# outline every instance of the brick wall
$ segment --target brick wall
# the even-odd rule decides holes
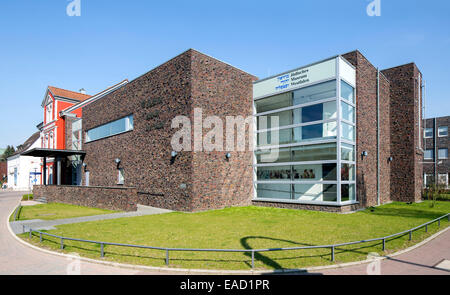
[[[50,202],[64,203],[90,207],[114,210],[131,211],[136,211],[138,197],[136,188],[100,187],[68,186],[64,185],[60,186],[53,185],[45,186],[35,185],[33,188],[34,199],[45,197],[49,203]]]
[[[246,151],[239,152],[235,151],[231,152],[231,157],[228,161],[225,156],[227,152],[225,142],[222,151],[204,152],[198,152],[194,153],[192,165],[193,169],[192,182],[193,186],[192,205],[193,210],[202,210],[240,205],[249,205],[253,196],[253,183],[252,152],[247,148],[250,140],[248,127],[247,127],[245,140],[247,147]],[[252,82],[257,78],[198,52],[192,52],[192,108],[202,108],[203,116],[217,116],[223,121],[223,139],[226,140],[226,116],[241,116],[245,118],[252,115]],[[207,134],[210,129],[204,129],[203,136]],[[237,137],[235,133],[235,142]]]
[[[362,207],[372,206],[377,205],[377,100],[377,69],[358,51],[354,51],[343,55],[343,57],[356,67],[356,108],[357,128],[356,137],[357,149],[356,153],[357,159],[357,193],[359,202]],[[389,99],[389,81],[380,74],[380,99],[379,103],[380,117],[380,202],[383,203],[390,201],[390,165],[387,159],[390,155],[389,120],[390,116]],[[361,155],[364,150],[369,154],[362,159]]]
[[[422,169],[423,153],[418,149],[421,138],[422,130],[419,136],[419,110],[422,106],[422,101],[418,99],[419,94],[418,79],[422,75],[414,64],[413,63],[381,71],[389,79],[391,86],[390,98],[391,118],[391,152],[394,159],[391,165],[391,198],[396,201],[416,202],[421,200],[422,180]]]
[[[90,129],[130,114],[134,115],[134,130],[129,132],[92,142],[84,143],[83,148],[87,153],[85,162],[90,173],[90,186],[117,186],[117,167],[113,159],[117,158],[121,160],[120,167],[124,169],[125,186],[134,187],[140,192],[140,204],[183,211],[192,211],[216,208],[232,205],[248,204],[251,197],[252,180],[251,175],[251,153],[234,153],[229,162],[225,161],[225,152],[179,152],[175,160],[171,161],[171,140],[176,129],[171,129],[171,120],[178,115],[189,116],[193,123],[193,109],[198,106],[203,108],[205,115],[215,115],[223,118],[227,115],[240,114],[244,116],[251,114],[252,92],[252,80],[256,78],[224,63],[193,50],[189,50],[104,97],[83,108],[83,133]]]

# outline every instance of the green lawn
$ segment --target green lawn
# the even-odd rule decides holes
[[[194,248],[243,249],[289,247],[308,245],[321,245],[381,237],[414,227],[450,212],[450,202],[437,202],[435,208],[430,208],[429,201],[417,204],[392,203],[375,208],[372,213],[370,209],[351,214],[343,214],[298,210],[257,207],[239,207],[196,213],[173,213],[57,226],[57,230],[49,231],[53,234],[93,240],[155,246]],[[332,264],[329,248],[309,250],[277,251],[256,253],[255,269],[266,269],[293,268]],[[251,260],[248,254],[236,253],[179,252],[170,252],[170,267],[214,269],[249,269]],[[164,266],[165,251],[110,246],[105,246],[105,260],[155,266]],[[336,263],[364,260],[371,251],[383,254],[380,241],[356,245],[347,246],[336,249]],[[428,227],[428,233],[423,229],[414,232],[412,242],[408,241],[408,235],[390,240],[386,243],[387,249],[385,253],[390,253],[415,244],[439,230],[437,224]],[[66,241],[65,252],[76,252],[83,256],[100,259],[100,245]],[[46,236],[41,246],[53,249],[59,249],[60,241]],[[441,223],[440,230],[450,224],[445,218]],[[32,239],[32,243],[39,243],[37,234]]]
[[[33,219],[50,220],[88,216],[106,214],[114,213],[119,211],[106,210],[104,209],[93,208],[67,204],[55,203],[51,203],[47,204],[38,205],[30,206],[24,206],[20,209],[17,220],[29,220]]]

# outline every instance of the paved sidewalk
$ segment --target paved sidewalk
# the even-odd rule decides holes
[[[8,230],[6,220],[9,215],[21,198],[22,193],[18,192],[0,192],[0,275],[57,275],[74,274],[71,270],[75,260],[46,253],[29,247],[22,244],[15,239]],[[82,261],[79,263],[79,273],[83,275],[94,275],[145,274],[159,274],[158,272],[148,271],[142,271],[131,269],[121,268]]]
[[[364,264],[342,268],[317,271],[317,273],[328,275],[358,275],[375,274],[379,271],[380,275],[450,275],[450,269],[446,270],[449,264],[450,256],[450,229],[425,244],[411,251],[380,261],[378,265],[374,264]]]
[[[56,229],[55,226],[66,224],[79,223],[93,221],[131,217],[159,214],[173,212],[169,210],[151,207],[144,207],[142,206],[138,208],[138,211],[97,215],[80,217],[63,219],[49,220],[43,220],[39,219],[19,221],[11,222],[10,224],[11,228],[15,234],[20,234],[28,231],[30,227],[35,230],[49,230]]]

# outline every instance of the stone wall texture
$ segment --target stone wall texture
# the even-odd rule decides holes
[[[391,87],[390,96],[391,120],[390,128],[391,146],[391,152],[393,159],[391,166],[391,198],[393,201],[414,202],[420,201],[423,184],[423,152],[420,150],[423,133],[423,127],[420,123],[421,118],[422,100],[420,83],[422,76],[420,72],[414,63],[408,64],[381,71],[389,79]]]
[[[117,166],[113,159],[120,158],[120,168],[124,168],[125,186],[134,187],[142,193],[141,204],[183,211],[193,211],[222,208],[228,206],[250,204],[252,185],[252,156],[250,152],[233,152],[228,162],[225,157],[226,151],[180,151],[173,162],[171,158],[171,139],[176,130],[171,128],[172,119],[180,115],[190,118],[194,123],[194,108],[202,108],[203,118],[209,115],[219,116],[225,123],[225,117],[239,115],[246,117],[252,114],[252,82],[257,78],[236,68],[193,50],[188,51],[174,58],[83,109],[83,132],[127,115],[134,114],[134,130],[114,136],[96,141],[84,143],[83,148],[87,153],[85,160],[90,176],[90,186],[116,186],[118,177]],[[203,134],[207,133],[210,129],[204,127]]]
[[[37,199],[42,197],[46,198],[48,202],[67,203],[82,206],[93,207],[113,210],[132,211],[136,211],[138,198],[137,192],[135,188],[114,187],[96,187],[74,186],[60,185],[62,186],[51,185],[47,186],[35,185],[33,189],[34,198]]]

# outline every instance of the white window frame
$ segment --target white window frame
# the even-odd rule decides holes
[[[443,174],[445,173],[439,173],[438,176],[437,181],[438,185],[441,184],[440,182],[440,178],[442,175],[445,179],[445,186],[448,187],[448,175],[447,173]]]
[[[433,154],[434,150],[432,149],[427,149],[426,151],[425,149],[424,156],[424,160],[433,160],[434,152]],[[426,153],[427,151],[431,151],[431,156],[432,154],[431,158],[426,157]]]
[[[441,160],[448,159],[448,148],[441,148],[443,149],[438,149],[438,160]],[[447,151],[447,156],[445,157],[441,157],[440,155],[440,151],[442,151],[445,150]]]
[[[447,137],[448,135],[448,126],[442,126],[438,127],[438,137]],[[446,129],[446,133],[445,135],[441,135],[441,131],[440,130],[445,128]]]
[[[424,138],[433,138],[433,132],[434,134],[433,128],[429,128],[425,128],[424,133]],[[430,130],[431,129],[431,131],[432,135],[430,136],[426,136],[427,132],[427,130]]]

